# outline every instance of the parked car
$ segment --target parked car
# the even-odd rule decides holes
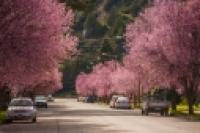
[[[78,102],[85,102],[86,98],[87,97],[79,96],[77,99]]]
[[[141,112],[142,110],[142,115],[147,115],[152,112],[155,113],[160,113],[162,117],[163,116],[165,115],[166,116],[168,115],[168,111],[170,106],[170,102],[165,99],[165,98],[155,96],[152,96],[144,98],[142,105]]]
[[[94,103],[96,101],[96,97],[94,96],[88,96],[85,98],[85,102],[88,103]]]
[[[36,112],[37,112],[35,107],[34,106],[33,101],[29,98],[15,98],[13,99],[12,99],[8,107],[7,112],[7,116],[8,122],[12,122],[14,120],[32,120],[32,122],[36,122]]]
[[[54,98],[51,94],[49,96],[48,94],[47,100],[48,98],[48,102],[54,102]]]
[[[114,107],[118,109],[118,108],[123,109],[130,109],[131,108],[130,104],[129,99],[130,98],[122,96],[117,98],[115,103],[114,106]]]
[[[113,95],[110,101],[110,108],[115,108],[115,104],[118,97],[121,97],[121,95]]]
[[[40,95],[42,96],[36,96],[34,102],[36,107],[42,107],[47,108],[48,107],[47,98],[47,97]]]
[[[81,96],[77,98],[77,101],[80,102],[93,103],[96,101],[96,97],[94,96]]]

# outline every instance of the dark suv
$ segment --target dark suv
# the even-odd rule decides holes
[[[142,113],[142,115],[147,115],[152,112],[155,113],[160,113],[162,117],[163,116],[167,116],[168,115],[168,111],[170,106],[170,102],[168,101],[164,98],[155,96],[149,96],[145,98],[144,97],[141,109]]]

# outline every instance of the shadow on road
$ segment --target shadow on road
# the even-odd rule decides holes
[[[108,125],[87,124],[80,120],[76,120],[68,119],[69,120],[63,119],[51,119],[47,120],[41,120],[38,122],[34,124],[26,123],[26,124],[23,122],[18,122],[7,125],[0,126],[0,133],[126,133],[126,131],[124,130],[110,130],[106,127],[108,127]]]
[[[139,114],[132,111],[117,111],[113,110],[112,112],[112,110],[108,111],[102,110],[91,110],[87,109],[89,110],[83,109],[85,110],[73,110],[59,111],[55,111],[53,112],[54,116],[140,116]],[[46,114],[42,114],[42,116],[47,117],[52,117],[52,114],[48,114],[48,113]]]

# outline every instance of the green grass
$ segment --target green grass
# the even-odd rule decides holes
[[[182,104],[178,105],[177,106],[177,111],[184,112],[188,112],[188,109],[189,111],[188,105]],[[200,110],[200,105],[196,106],[194,106],[194,111],[198,113]]]
[[[176,112],[173,112],[173,115],[182,117],[187,118],[191,120],[200,120],[200,105],[196,106],[194,106],[194,115],[189,116],[189,111],[188,113],[189,108],[188,110],[188,105],[184,104],[179,104],[178,106],[177,104],[177,108]],[[169,112],[172,112],[172,109],[170,109]]]
[[[0,110],[0,124],[4,123],[6,120],[6,113],[5,112],[1,112]]]

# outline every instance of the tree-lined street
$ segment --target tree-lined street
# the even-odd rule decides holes
[[[200,98],[200,0],[1,0],[0,5],[0,124],[0,133],[63,133],[67,132],[72,133],[200,133]],[[17,122],[11,123],[16,120],[31,120],[31,123],[21,122]],[[66,99],[66,97],[76,97],[77,99]],[[54,98],[64,98],[60,99],[53,100]],[[38,108],[38,116],[36,114]]]
[[[111,109],[104,105],[92,104],[82,103],[78,102],[74,99],[56,99],[55,103],[50,103],[49,108],[47,109],[39,109],[38,114],[38,122],[34,124],[19,122],[14,123],[7,125],[0,125],[0,133],[36,133],[34,132],[41,133],[199,133],[200,129],[200,123],[193,121],[188,121],[184,119],[175,118],[169,117],[161,117],[156,114],[152,114],[148,117],[144,116],[141,116],[139,111],[125,110],[115,110]]]

